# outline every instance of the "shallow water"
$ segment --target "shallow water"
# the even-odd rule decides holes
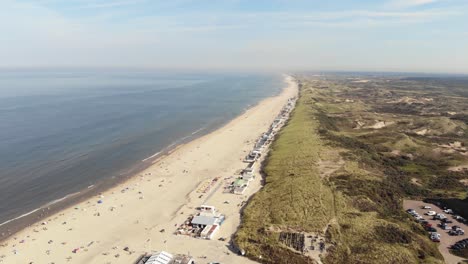
[[[178,143],[182,140],[201,134],[225,123],[262,99],[279,92],[282,86],[281,76],[248,74],[212,74],[138,71],[47,70],[37,71],[0,71],[0,223],[29,212],[52,201],[59,199],[110,178],[125,174],[132,167],[170,146]]]

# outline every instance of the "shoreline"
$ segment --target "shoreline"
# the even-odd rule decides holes
[[[86,197],[81,201],[73,203],[55,213],[45,216],[47,224],[43,226],[37,222],[3,241],[7,242],[0,246],[0,255],[5,248],[14,248],[14,257],[8,252],[13,262],[16,256],[17,250],[23,252],[30,250],[35,251],[37,247],[17,244],[18,238],[22,238],[25,244],[36,244],[40,241],[53,237],[60,242],[60,238],[81,240],[95,235],[87,229],[96,223],[102,223],[96,215],[89,215],[90,211],[95,212],[105,221],[117,221],[106,228],[107,232],[102,231],[98,242],[107,246],[122,239],[112,239],[116,230],[123,232],[128,231],[129,242],[135,240],[134,244],[142,244],[141,235],[133,229],[132,224],[140,225],[143,221],[146,225],[145,232],[149,232],[149,236],[159,237],[159,234],[152,234],[152,229],[166,226],[167,230],[172,230],[166,223],[186,217],[181,214],[199,203],[195,201],[197,195],[195,190],[205,181],[214,175],[232,175],[233,169],[239,166],[239,158],[232,157],[231,152],[241,153],[252,147],[252,139],[257,137],[256,132],[250,133],[243,128],[248,124],[255,124],[255,130],[248,126],[247,130],[264,131],[270,121],[258,118],[266,115],[270,120],[276,116],[269,108],[280,109],[289,94],[296,94],[290,83],[279,94],[275,94],[262,100],[248,108],[241,114],[233,119],[229,120],[217,127],[199,134],[195,133],[197,137],[175,146],[164,154],[154,155],[146,159],[147,167],[109,187],[104,191],[93,188],[94,192]],[[213,161],[209,151],[205,158],[199,161],[199,152],[212,149],[216,152],[218,141],[225,142],[225,138],[232,145],[223,147],[228,151],[217,153],[222,156],[219,160]],[[94,203],[93,199],[103,199],[106,204],[111,199],[112,208],[117,207],[116,211],[125,211],[119,216],[126,219],[117,219],[106,215],[105,209]],[[84,228],[88,230],[75,237],[73,232],[67,235],[66,231],[54,231],[64,225],[69,225],[69,221],[74,223],[74,227],[67,230]],[[83,257],[79,263],[107,257],[99,257],[103,250],[116,250],[104,246],[91,256]],[[158,250],[164,250],[164,244],[160,241],[155,243],[151,242],[149,246],[139,246],[138,253],[144,248],[149,247],[144,251]],[[49,249],[36,253],[27,252],[35,262]],[[193,245],[201,242],[197,241],[182,241],[186,248],[197,247]],[[216,190],[203,199],[218,200],[217,194]],[[159,187],[142,186],[152,181],[160,181]],[[142,205],[138,200],[147,200],[147,194],[153,203]],[[191,169],[184,175],[180,175],[180,169],[186,167]],[[58,259],[70,254],[70,249],[59,254]],[[124,259],[119,253],[120,259],[114,259],[113,263],[124,263]],[[237,228],[235,225],[236,217],[227,222],[234,225],[234,233]],[[243,135],[232,134],[233,130],[240,130]],[[176,181],[176,186],[167,189],[166,186]],[[240,208],[230,213],[239,215]],[[132,222],[128,219],[133,217],[137,218],[136,222]],[[184,251],[175,249],[176,253],[187,253]],[[53,251],[62,246],[54,245]],[[173,168],[177,169],[179,173],[172,172]],[[217,246],[214,240],[210,246]],[[82,254],[72,255],[73,259]],[[40,243],[40,247],[49,247]],[[239,140],[231,143],[230,139]],[[66,219],[63,224],[57,223]],[[94,196],[102,192],[98,198]],[[167,240],[179,239],[171,237]],[[234,150],[228,148],[236,146]],[[63,246],[69,242],[62,242]],[[78,219],[83,221],[75,223]],[[135,190],[141,190],[135,194]],[[119,209],[118,203],[122,203]],[[236,220],[240,223],[240,217]],[[152,240],[148,238],[146,243]],[[236,164],[231,163],[236,160]],[[198,177],[196,181],[194,175]],[[140,196],[135,200],[135,196]],[[156,214],[159,218],[155,219]],[[45,259],[49,259],[48,255]]]
[[[243,115],[250,109],[255,107],[265,100],[272,97],[278,96],[282,90],[262,99],[254,104],[244,108],[240,114],[229,120],[200,128],[181,138],[176,140],[159,151],[124,170],[125,171],[108,178],[100,180],[91,185],[76,192],[71,193],[42,205],[37,208],[13,218],[0,223],[0,244],[17,233],[44,219],[76,205],[93,197],[125,183],[155,164],[168,155],[187,144],[200,138],[208,135],[225,126],[230,122]]]

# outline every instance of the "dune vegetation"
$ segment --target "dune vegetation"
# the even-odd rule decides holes
[[[452,166],[468,163],[465,149],[467,124],[463,121],[466,113],[449,109],[466,103],[456,88],[446,92],[447,97],[439,96],[437,100],[454,100],[453,105],[434,101],[432,94],[437,90],[422,91],[418,85],[419,80],[406,80],[407,86],[403,86],[401,78],[390,82],[379,79],[364,83],[355,83],[346,78],[310,78],[302,75],[299,79],[301,89],[297,105],[290,119],[273,144],[264,166],[265,186],[249,202],[243,212],[242,224],[235,237],[236,244],[245,251],[247,256],[263,263],[443,263],[443,259],[435,244],[429,240],[425,231],[407,216],[402,207],[402,200],[408,198],[455,198],[462,203],[466,197],[466,188],[459,182],[468,179],[466,171],[455,172],[448,170]],[[285,233],[304,234],[306,238],[315,236],[323,237],[326,246],[324,251],[317,254],[300,251],[281,240]]]

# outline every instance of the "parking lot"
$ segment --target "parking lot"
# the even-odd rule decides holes
[[[454,219],[454,215],[443,212],[443,209],[436,206],[432,204],[425,203],[421,201],[405,200],[403,206],[405,210],[413,209],[430,224],[436,229],[436,232],[440,234],[439,250],[444,257],[446,263],[451,264],[456,264],[463,261],[464,259],[454,255],[449,252],[449,247],[459,241],[468,238],[468,227],[465,223],[461,223]],[[424,215],[429,211],[434,211],[438,214],[444,214],[450,221],[454,221],[447,226],[451,227],[455,225],[466,231],[464,235],[452,236],[448,234],[449,230],[444,230],[438,225],[442,222],[439,220],[433,220],[433,216]],[[430,206],[432,209],[422,209],[423,206]],[[429,238],[429,231],[428,236]]]

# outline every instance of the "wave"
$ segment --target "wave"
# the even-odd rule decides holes
[[[146,158],[142,160],[144,162],[160,154],[162,152],[160,151],[156,153],[151,156]]]
[[[191,133],[191,135],[194,135],[204,130],[206,128],[204,127],[201,128]]]
[[[63,197],[50,202],[42,206],[31,211],[14,218],[8,220],[2,223],[0,223],[0,227],[9,223],[17,220],[32,214],[38,211],[46,208],[49,207],[54,204],[58,203],[67,199],[73,196],[80,194],[80,192],[76,192],[71,194],[70,194]]]

